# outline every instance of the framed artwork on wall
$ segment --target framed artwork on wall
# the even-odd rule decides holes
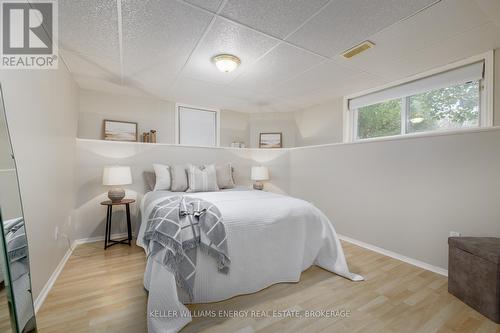
[[[138,124],[134,122],[119,121],[111,120],[103,120],[103,140],[120,141],[130,141],[134,142],[137,141],[138,134],[137,130]]]
[[[282,133],[260,133],[259,144],[259,148],[282,148]]]

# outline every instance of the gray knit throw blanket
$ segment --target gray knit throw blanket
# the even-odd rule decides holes
[[[144,236],[144,242],[148,248],[148,258],[152,256],[171,272],[175,274],[177,285],[184,289],[192,301],[196,270],[197,247],[212,256],[216,259],[219,272],[227,274],[229,269],[230,261],[228,254],[227,239],[221,213],[215,205],[200,199],[181,196],[173,196],[159,202],[155,206],[148,217],[146,230]],[[163,251],[159,256],[154,256]]]

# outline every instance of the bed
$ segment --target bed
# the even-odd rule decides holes
[[[316,265],[353,281],[364,280],[361,276],[350,272],[347,265],[341,245],[332,224],[322,212],[308,202],[287,196],[268,192],[235,188],[236,189],[212,192],[182,193],[184,195],[205,200],[216,205],[222,214],[226,232],[231,266],[228,274],[220,274],[212,258],[199,250],[196,266],[197,273],[193,290],[194,299],[189,299],[184,291],[176,285],[175,276],[168,270],[153,255],[148,257],[143,286],[149,291],[148,302],[148,332],[177,332],[191,321],[190,311],[183,305],[189,303],[203,303],[220,301],[242,294],[253,293],[280,282],[298,282],[303,271],[312,265]],[[170,196],[180,194],[167,191],[154,191],[146,193],[141,203],[141,222],[136,243],[147,251],[143,238],[148,217],[156,203]]]

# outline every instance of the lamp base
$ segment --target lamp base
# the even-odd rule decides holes
[[[113,203],[120,202],[125,196],[125,191],[124,189],[119,187],[114,187],[116,188],[111,188],[108,192],[108,197]]]
[[[253,188],[256,190],[263,190],[264,186],[265,185],[261,182],[256,182],[253,184]]]

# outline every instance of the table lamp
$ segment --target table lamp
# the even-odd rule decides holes
[[[129,166],[108,166],[103,168],[102,184],[106,186],[113,186],[108,192],[109,199],[113,202],[120,202],[125,196],[125,190],[118,185],[125,185],[132,184],[131,170]]]
[[[264,186],[262,182],[262,181],[270,179],[269,178],[269,171],[267,167],[261,166],[253,166],[251,170],[251,180],[253,180],[256,182],[253,184],[253,188],[257,190],[262,190]]]

